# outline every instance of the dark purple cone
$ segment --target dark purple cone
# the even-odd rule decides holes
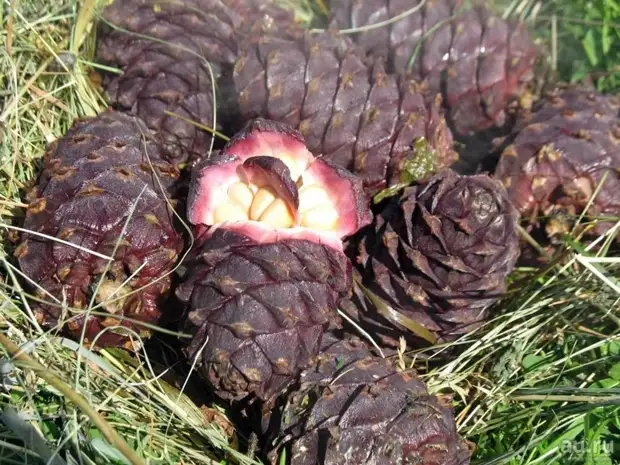
[[[326,335],[321,352],[314,365],[302,373],[299,384],[290,392],[283,396],[280,409],[267,412],[264,418],[264,429],[277,428],[276,448],[270,454],[271,464],[279,464],[279,454],[286,448],[288,465],[387,465],[411,463],[423,465],[469,465],[470,452],[466,443],[458,436],[451,407],[437,397],[429,395],[424,384],[415,374],[398,373],[387,360],[374,357],[362,342],[354,338],[341,341],[331,335]]]
[[[270,35],[255,36],[245,47],[235,66],[234,78],[241,112],[245,118],[263,117],[283,122],[299,129],[313,153],[350,170],[364,179],[367,190],[373,193],[388,185],[400,183],[405,161],[422,157],[417,148],[417,142],[424,140],[432,155],[431,172],[451,165],[458,157],[452,146],[452,136],[441,113],[441,100],[428,93],[424,86],[413,81],[387,74],[380,62],[369,66],[360,50],[347,37],[324,34],[306,34],[296,39]]]
[[[541,216],[554,217],[546,223],[546,233],[551,236],[570,232],[574,218],[581,214],[589,203],[597,188],[601,188],[589,207],[587,216],[595,218],[610,217],[610,221],[599,221],[589,230],[589,234],[600,235],[613,226],[620,215],[620,174],[620,100],[617,96],[601,95],[593,89],[570,87],[552,91],[529,113],[522,116],[510,138],[511,142],[501,156],[495,174],[504,184],[511,199],[524,217],[531,218],[534,223]]]
[[[350,286],[350,266],[343,253],[305,240],[284,240],[277,243],[261,244],[245,236],[219,229],[197,249],[186,264],[188,272],[177,292],[177,297],[187,305],[183,328],[194,336],[186,352],[191,361],[198,356],[199,370],[213,385],[217,394],[225,399],[240,399],[252,394],[262,399],[269,399],[283,390],[311,362],[318,352],[324,330],[340,326],[336,311],[339,300],[348,293]]]
[[[382,203],[380,213],[375,216],[374,224],[360,233],[357,262],[365,286],[399,312],[428,330],[441,340],[452,339],[481,325],[486,319],[489,306],[501,297],[505,288],[505,279],[513,268],[519,253],[519,243],[517,233],[518,213],[509,201],[502,184],[485,175],[460,176],[447,169],[424,184],[406,188],[399,197],[394,197]],[[412,335],[402,326],[389,324],[378,314],[368,309],[362,309],[356,317],[372,326],[375,320],[388,330],[378,336],[388,345],[397,346],[399,335]]]
[[[292,14],[268,2],[245,0],[231,2],[220,0],[191,0],[183,2],[163,2],[156,0],[117,0],[104,10],[97,54],[100,62],[122,69],[122,74],[107,75],[104,84],[112,104],[120,110],[138,115],[160,136],[167,155],[174,164],[182,166],[209,153],[212,145],[212,133],[193,124],[219,129],[222,121],[232,109],[223,94],[218,91],[220,76],[230,72],[238,54],[239,43],[249,32],[250,26],[269,31],[276,24],[280,27],[294,27]],[[217,107],[219,116],[213,111]]]
[[[431,92],[442,92],[452,126],[457,135],[464,135],[504,124],[506,116],[505,110],[508,104],[519,96],[524,86],[532,77],[532,70],[536,57],[536,49],[523,24],[504,21],[485,8],[462,11],[462,0],[428,0],[424,2],[401,0],[332,0],[330,13],[340,28],[357,28],[387,21],[419,6],[416,10],[405,15],[400,20],[353,35],[357,43],[372,56],[387,57],[389,72],[408,72],[418,80],[428,79]]]
[[[57,241],[26,233],[15,252],[23,273],[56,298],[56,305],[34,303],[37,317],[44,326],[55,326],[63,316],[63,302],[69,309],[63,317],[72,319],[65,326],[72,337],[79,339],[85,326],[85,343],[89,344],[106,328],[119,325],[131,328],[146,337],[151,330],[121,318],[122,316],[156,325],[161,314],[161,305],[170,287],[170,277],[163,276],[172,269],[183,246],[182,239],[173,226],[173,216],[165,197],[173,193],[179,171],[167,162],[149,130],[135,118],[116,112],[106,112],[96,117],[76,121],[65,136],[52,144],[46,153],[45,167],[32,194],[23,228],[65,241],[114,259],[103,276],[108,260]],[[98,347],[115,346],[130,347],[127,332],[114,329],[101,334],[97,341]],[[89,305],[94,290],[99,284],[99,291],[95,304],[109,300],[96,310],[104,315],[90,315],[86,322],[83,313]],[[32,289],[44,301],[53,302],[49,295],[37,288]]]

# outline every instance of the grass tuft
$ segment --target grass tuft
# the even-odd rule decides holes
[[[503,10],[505,17],[517,18],[528,22],[531,28],[536,31],[539,41],[544,48],[549,59],[549,65],[557,78],[565,82],[578,83],[595,86],[601,92],[614,93],[620,91],[620,3],[614,0],[495,0],[496,5]]]
[[[93,23],[105,1],[1,0],[0,7],[0,227],[0,342],[2,348],[0,363],[0,463],[7,464],[253,464],[257,462],[238,451],[239,440],[223,410],[185,395],[191,380],[177,374],[178,360],[171,356],[166,363],[157,363],[142,349],[135,358],[118,349],[94,353],[79,344],[40,328],[29,306],[34,300],[21,285],[25,283],[13,258],[11,236],[16,234],[26,205],[24,194],[37,174],[47,144],[64,135],[75,118],[97,114],[107,107],[97,87]],[[415,351],[399,350],[400,364],[418,369],[433,392],[455,398],[459,431],[477,446],[475,460],[480,464],[610,465],[620,462],[620,286],[618,279],[620,258],[613,256],[611,235],[586,246],[574,238],[566,238],[562,258],[544,270],[520,269],[513,274],[510,291],[496,307],[495,319],[479,330],[447,346]],[[620,80],[620,8],[615,1],[497,0],[506,16],[525,18],[537,32],[538,40],[550,51],[551,66],[566,81],[592,81],[601,91],[617,91]],[[308,24],[326,13],[326,2],[319,0],[277,0],[296,7],[300,20]],[[174,354],[162,344],[160,353]],[[122,454],[126,446],[135,454]]]
[[[617,445],[620,438],[620,321],[618,317],[620,294],[613,283],[620,267],[620,258],[603,256],[588,249],[581,251],[569,247],[561,264],[550,267],[544,275],[537,276],[532,270],[517,270],[508,294],[497,307],[497,317],[480,331],[468,335],[455,343],[461,353],[454,361],[447,354],[449,347],[424,357],[424,365],[417,361],[425,351],[410,354],[413,364],[426,373],[425,378],[434,392],[452,392],[459,406],[457,420],[460,432],[477,445],[476,459],[483,464],[611,464],[620,457]],[[596,274],[584,262],[596,267]],[[586,460],[588,454],[594,454],[592,460]]]

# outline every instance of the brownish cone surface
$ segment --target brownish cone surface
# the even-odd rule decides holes
[[[144,327],[121,318],[125,317],[156,325],[161,313],[160,305],[170,286],[170,278],[164,276],[173,266],[183,246],[181,236],[172,228],[173,217],[166,200],[173,187],[179,175],[178,170],[166,161],[147,128],[135,118],[115,112],[106,112],[95,118],[78,120],[63,138],[50,145],[45,158],[45,166],[37,186],[31,193],[24,228],[51,238],[25,233],[15,253],[24,274],[37,285],[32,287],[37,296],[50,304],[35,304],[37,318],[46,326],[54,326],[65,319],[70,319],[66,326],[71,336],[79,340],[84,330],[85,342],[91,343],[99,333],[98,346],[128,345],[127,331],[112,329],[100,334],[105,328],[118,325],[132,328],[145,337],[150,332]],[[85,314],[97,286],[99,291],[93,304],[104,304],[95,310],[103,315]],[[105,256],[114,257],[111,262]]]
[[[293,24],[291,13],[276,7],[269,2],[260,2],[256,0],[242,0],[231,2],[220,0],[161,1],[155,0],[117,0],[103,11],[104,22],[98,46],[98,59],[108,65],[118,67],[123,71],[121,75],[107,76],[104,85],[113,105],[121,110],[131,112],[141,117],[151,129],[155,130],[161,137],[168,156],[177,164],[183,164],[189,159],[197,158],[208,152],[212,143],[211,133],[197,127],[188,120],[210,128],[219,124],[215,114],[226,115],[227,103],[214,97],[218,77],[232,68],[238,53],[238,43],[244,35],[244,25],[258,20],[268,30],[277,23]],[[166,111],[180,116],[169,115]]]
[[[506,105],[520,95],[523,87],[531,78],[536,55],[535,47],[523,24],[504,21],[484,7],[465,11],[461,9],[462,0],[429,0],[425,1],[395,0],[332,0],[331,13],[340,28],[358,28],[389,20],[403,14],[402,18],[380,27],[370,28],[353,36],[362,48],[375,56],[388,57],[389,70],[393,72],[409,72],[418,79],[428,79],[431,91],[442,92],[455,133],[462,135],[504,124]]]
[[[299,129],[312,152],[361,176],[368,190],[372,192],[400,181],[405,160],[417,157],[416,142],[423,137],[434,152],[430,170],[437,170],[453,163],[458,156],[452,147],[452,136],[440,111],[441,102],[414,81],[387,74],[380,62],[369,66],[360,50],[345,36],[326,34],[308,34],[295,39],[263,35],[248,43],[235,66],[234,76],[242,115],[246,118],[263,117],[281,121]]]
[[[469,465],[470,452],[465,442],[458,435],[451,407],[437,397],[429,395],[424,384],[415,374],[399,373],[391,365],[388,360],[374,357],[362,342],[354,338],[342,341],[328,334],[315,364],[303,372],[296,388],[283,396],[281,409],[265,413],[263,429],[267,431],[274,426],[277,430],[277,446],[271,454],[271,463],[280,464],[279,454],[286,448],[287,465],[382,465],[405,464],[434,465]]]
[[[324,246],[301,240],[285,240],[278,243],[261,244],[245,236],[219,229],[215,235],[196,248],[194,256],[187,262],[188,276],[177,291],[177,296],[188,304],[189,312],[186,317],[184,329],[194,336],[186,352],[191,361],[198,356],[200,369],[204,377],[212,383],[218,395],[228,399],[240,399],[252,393],[266,400],[279,392],[317,355],[324,330],[341,325],[335,310],[339,300],[349,292],[351,281],[350,266],[343,254]]]
[[[512,269],[519,254],[517,230],[518,214],[510,202],[502,185],[485,175],[460,176],[447,169],[424,184],[406,188],[399,197],[390,198],[383,204],[372,225],[361,234],[357,259],[364,285],[384,300],[397,311],[434,333],[440,339],[449,339],[474,329],[482,323],[487,315],[487,308],[501,296],[505,287],[505,279]],[[408,331],[399,326],[381,335],[386,343],[396,346],[399,336]],[[382,318],[367,309],[360,312],[358,316],[362,321]]]
[[[599,221],[591,231],[596,234],[603,233],[614,225],[620,215],[620,99],[616,96],[602,95],[591,89],[571,87],[550,92],[531,113],[523,116],[515,129],[512,142],[502,154],[495,174],[505,185],[511,198],[522,214],[535,220],[538,215],[556,216],[559,221],[547,222],[547,233],[551,235],[570,232],[570,222],[560,218],[566,214],[573,217],[582,213],[598,187],[602,186],[588,210],[588,217],[615,217],[609,221]]]
[[[370,222],[371,216],[361,181],[349,172],[315,157],[308,151],[300,134],[283,124],[264,120],[251,122],[217,154],[196,166],[193,173],[188,204],[188,219],[195,225],[199,240],[186,264],[187,271],[176,293],[186,308],[182,318],[183,330],[194,335],[185,351],[191,362],[196,361],[201,373],[220,397],[231,400],[269,400],[278,394],[310,364],[320,348],[323,331],[341,326],[337,310],[339,301],[349,293],[351,284],[351,265],[344,253],[341,238],[352,234]]]

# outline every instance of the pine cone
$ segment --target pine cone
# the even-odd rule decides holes
[[[217,101],[218,120],[214,111],[213,89],[217,89],[217,81],[222,75],[230,72],[238,54],[238,43],[249,30],[244,30],[258,21],[265,28],[293,26],[293,17],[288,11],[277,8],[269,2],[246,0],[227,2],[220,0],[192,0],[184,2],[163,2],[156,0],[118,0],[104,10],[103,16],[107,24],[102,27],[98,50],[99,60],[105,64],[121,68],[124,73],[106,77],[104,84],[113,105],[121,110],[134,113],[142,118],[149,127],[160,134],[168,156],[180,165],[197,158],[210,151],[212,140],[211,134],[195,126],[191,121],[211,128],[231,111],[221,96]],[[167,111],[181,116],[168,115]]]
[[[416,142],[423,138],[433,152],[429,172],[452,164],[458,156],[452,148],[452,137],[440,112],[441,103],[414,81],[386,74],[380,62],[370,66],[365,61],[363,54],[347,37],[327,34],[305,35],[297,39],[262,36],[247,45],[236,64],[234,75],[242,115],[246,118],[261,116],[283,122],[299,129],[312,152],[363,177],[368,191],[374,192],[388,185],[400,182],[405,160],[426,156],[416,151]]]
[[[416,10],[387,25],[355,34],[354,38],[363,49],[373,55],[388,58],[389,72],[410,72],[417,80],[428,79],[432,92],[443,92],[444,102],[449,109],[449,118],[456,134],[462,135],[505,124],[505,107],[520,94],[524,86],[531,78],[537,52],[523,24],[504,21],[485,8],[461,11],[461,0],[428,0],[424,3],[399,0],[333,0],[331,4],[331,14],[340,28],[358,28],[389,20],[418,6]]]
[[[98,334],[97,346],[130,346],[127,331],[114,329],[101,333],[106,328],[119,325],[134,329],[144,336],[150,333],[146,328],[122,317],[157,324],[161,311],[160,305],[170,287],[170,277],[163,277],[173,266],[183,246],[182,239],[172,226],[173,218],[161,186],[172,194],[179,171],[166,161],[147,128],[135,118],[115,112],[106,112],[95,118],[78,120],[65,136],[51,145],[46,154],[45,166],[37,186],[31,193],[24,228],[34,232],[25,234],[15,253],[24,274],[42,288],[31,286],[38,297],[51,303],[37,305],[37,318],[46,326],[56,326],[63,317],[64,303],[69,307],[67,330],[72,337],[79,339],[85,326],[85,343],[92,342]],[[98,286],[95,302],[103,316],[84,314]],[[110,263],[104,256],[114,256]],[[57,300],[52,304],[50,294]]]
[[[186,307],[182,325],[195,336],[185,352],[192,361],[197,356],[201,372],[222,398],[233,400],[256,397],[266,400],[276,395],[306,367],[318,352],[324,330],[340,327],[340,321],[336,311],[339,300],[349,293],[351,281],[351,266],[343,251],[341,238],[351,234],[370,222],[370,212],[359,180],[346,171],[314,158],[307,150],[300,135],[286,126],[262,120],[251,123],[231,140],[221,153],[201,163],[194,169],[189,201],[189,220],[196,225],[213,226],[202,235],[186,267],[187,273],[176,294]]]
[[[400,196],[385,201],[372,226],[363,231],[358,252],[358,265],[365,286],[384,300],[396,310],[435,334],[440,340],[449,339],[474,329],[484,321],[488,307],[498,299],[504,291],[505,279],[512,269],[519,254],[517,229],[518,214],[509,201],[501,184],[485,175],[460,176],[450,171],[444,171],[425,184],[406,188]],[[395,331],[393,327],[381,336],[388,345],[396,345],[403,327]],[[383,319],[371,311],[361,311],[360,318],[372,321]]]
[[[328,334],[316,363],[302,373],[299,385],[283,397],[281,409],[268,412],[264,418],[263,429],[277,428],[278,445],[270,454],[271,464],[280,464],[278,454],[286,448],[289,465],[386,465],[412,463],[423,465],[469,465],[470,451],[456,430],[452,409],[437,397],[429,395],[422,381],[413,374],[397,373],[386,359],[374,357],[363,343],[355,338],[341,341]]]
[[[616,96],[605,96],[586,88],[565,88],[550,92],[531,114],[524,115],[512,135],[512,143],[506,148],[501,156],[495,175],[503,181],[513,202],[522,214],[533,219],[541,215],[554,216],[554,220],[547,222],[546,229],[549,235],[570,232],[570,224],[567,217],[581,214],[599,185],[606,179],[587,212],[589,217],[620,217],[620,174],[620,98]],[[590,232],[598,235],[603,233],[615,224],[614,220],[597,222]]]

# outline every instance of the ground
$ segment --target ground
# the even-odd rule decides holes
[[[246,439],[235,434],[222,409],[192,395],[184,377],[179,378],[174,351],[167,346],[167,335],[160,335],[156,344],[157,359],[142,351],[135,359],[120,351],[89,352],[53,331],[44,332],[33,318],[26,289],[14,259],[11,238],[16,236],[25,205],[24,193],[37,174],[46,144],[63,135],[76,117],[96,114],[106,106],[97,86],[97,72],[103,70],[93,62],[94,24],[103,2],[90,1],[4,0],[0,5],[0,253],[0,342],[2,348],[0,402],[0,464],[48,463],[257,464],[236,449],[246,450]],[[519,268],[512,276],[509,292],[493,311],[494,319],[478,332],[447,346],[412,352],[405,349],[396,363],[418,369],[433,392],[453,398],[459,431],[476,446],[475,464],[570,464],[609,465],[620,462],[620,360],[619,319],[620,284],[617,278],[620,261],[613,253],[613,238],[607,235],[588,245],[576,239],[565,240],[561,260],[542,269]],[[615,0],[523,1],[495,1],[500,12],[527,20],[550,57],[544,64],[562,79],[595,83],[601,91],[617,92],[620,81],[620,6]],[[322,0],[290,0],[303,20],[322,13]],[[121,453],[127,445],[134,452],[130,463]]]

